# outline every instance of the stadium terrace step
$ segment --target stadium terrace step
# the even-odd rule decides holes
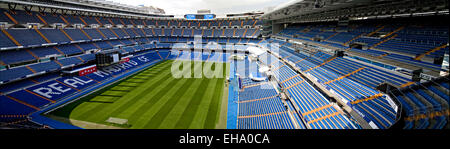
[[[58,64],[59,65],[61,66],[59,67],[63,67],[63,63],[62,65],[59,61],[55,60],[54,62]]]
[[[333,34],[325,39],[324,40],[324,41],[328,41],[329,39],[339,34],[341,32],[337,32]]]
[[[253,84],[251,85],[243,86],[242,89],[254,87],[264,85],[270,83],[268,82],[263,82],[261,83]]]
[[[287,59],[292,56],[294,55],[289,55],[285,57],[283,57],[283,59]]]
[[[0,118],[25,118],[29,115],[0,115]]]
[[[19,24],[19,22],[15,19],[14,18],[14,17],[10,15],[10,14],[5,11],[4,14],[15,24]]]
[[[298,110],[299,114],[305,113],[314,109],[317,109],[330,103],[326,98],[307,82],[301,77],[295,77],[294,79],[290,80],[285,83],[279,85],[284,86],[285,93],[288,97],[293,103],[296,110]],[[309,115],[302,117],[306,123],[308,128],[315,129],[341,129],[345,128],[349,129],[356,128],[351,123],[349,119],[339,112],[335,115],[327,116],[328,115],[318,111],[319,115],[313,117]],[[274,70],[275,77],[279,82],[283,81],[297,74],[295,71],[288,67],[284,67],[275,71]],[[332,113],[340,110],[334,108],[324,109],[328,112],[325,113]],[[323,119],[318,119],[321,117],[326,117]]]
[[[373,95],[369,97],[363,99],[359,99],[351,102],[351,104],[357,104],[363,102],[369,101],[375,99],[379,97],[381,97],[385,94],[379,93],[374,95]]]
[[[92,37],[87,34],[84,30],[80,28],[79,30],[90,40],[92,40]]]
[[[95,18],[94,18],[97,23],[101,26],[103,26],[103,23],[100,22],[96,16]]]
[[[294,79],[296,77],[301,77],[301,75],[299,74],[297,74],[279,83],[283,84],[288,81]]]
[[[344,43],[343,45],[345,45],[345,46],[349,44],[351,42],[363,36],[365,34],[363,33],[359,35]]]
[[[448,47],[449,43],[445,43],[447,44],[444,44],[435,48],[434,48],[430,50],[415,57],[414,60],[420,60],[427,55],[429,55],[429,54],[445,48]]]
[[[408,82],[399,86],[402,88],[404,88],[408,86],[413,85],[416,83],[414,82]]]
[[[368,48],[371,49],[377,47],[377,46],[382,44],[392,39],[393,39],[399,35],[396,34],[386,39],[384,39],[384,40],[379,42],[375,44]]]
[[[69,22],[61,15],[60,17],[62,21],[63,20],[66,24],[67,25],[72,24]]]
[[[299,60],[293,63],[295,63],[296,64],[301,62],[307,59],[308,58],[304,58],[304,59]]]
[[[301,84],[302,83],[306,80],[302,80],[302,81],[297,82],[294,84],[292,84],[292,85],[285,88],[286,90],[290,90],[289,89]]]
[[[49,99],[38,94],[33,92],[26,89],[23,90],[25,91],[36,96],[46,100],[52,103],[55,103],[56,101]]]
[[[18,41],[5,30],[3,29],[0,30],[12,41],[18,46],[22,46]]]
[[[14,101],[24,105],[28,107],[32,108],[38,111],[39,110],[41,109],[37,107],[32,105],[20,100],[10,96],[6,95],[5,94],[6,97]]]
[[[36,14],[37,18],[41,21],[43,21],[41,22],[45,25],[49,25],[48,24],[45,20],[46,19],[44,19],[38,14]]]
[[[329,108],[333,105],[329,104],[312,110],[310,111],[308,111],[304,113],[301,114],[304,116],[304,117],[311,114],[319,111],[324,109]]]
[[[342,76],[333,80],[331,80],[327,82],[324,83],[325,85],[331,83],[342,79],[347,77],[360,71],[361,71],[367,67],[362,67],[352,72]]]
[[[378,56],[377,58],[381,59],[382,58],[388,55],[389,55],[389,53],[385,53],[385,54]]]
[[[449,110],[444,110],[446,111],[438,111],[426,114],[415,115],[410,117],[406,117],[405,120],[408,121],[418,121],[423,119],[427,119],[429,118],[431,119],[443,116],[449,116]]]
[[[32,68],[27,65],[25,67],[31,71],[31,72],[36,73],[36,71],[32,69]]]
[[[443,99],[448,97],[448,95],[443,95],[443,91],[448,93],[448,89],[441,88],[441,84],[448,85],[448,79],[445,77],[441,77],[430,81],[410,85],[407,87],[400,89],[391,91],[390,95],[400,101],[404,107],[404,110],[406,114],[404,120],[407,125],[404,126],[404,129],[442,129],[446,124],[442,123],[448,119],[448,100]]]
[[[283,65],[280,66],[272,70],[272,71],[276,71],[281,68],[287,66],[283,64]]]
[[[89,24],[80,16],[78,17],[84,24],[85,25],[87,26]]]
[[[252,27],[255,27],[256,23],[257,25],[258,20],[254,20],[254,24],[253,22]]]
[[[100,34],[104,39],[108,39],[105,35],[105,34],[101,32],[97,27],[96,30],[99,34],[100,32]]]
[[[383,37],[389,37],[389,36],[402,30],[406,27],[402,26],[400,27],[395,30],[391,32],[390,32]]]
[[[265,97],[256,99],[246,100],[240,101],[237,103],[243,103],[252,102],[264,100],[269,99],[275,99],[273,98],[278,97],[278,95],[273,95],[275,96]]]
[[[337,116],[342,113],[336,112],[329,114],[319,118],[315,119],[311,121],[306,122],[309,124],[319,121],[332,117]]]
[[[129,53],[136,55],[152,51],[148,58],[154,60],[181,58],[208,61],[225,61],[229,56],[215,53],[181,52],[172,53],[162,50],[172,47],[174,43],[191,43],[194,36],[203,35],[206,42],[232,43],[232,48],[240,52],[248,46],[240,46],[246,43],[263,43],[263,41],[281,44],[281,48],[276,57],[281,66],[270,64],[274,74],[273,81],[277,82],[282,91],[267,82],[262,83],[245,80],[238,99],[235,103],[239,105],[239,114],[235,115],[238,128],[290,128],[326,129],[355,128],[354,124],[360,123],[332,103],[336,101],[345,106],[342,101],[346,100],[353,104],[351,108],[367,122],[372,122],[379,128],[390,128],[398,118],[404,117],[405,123],[404,128],[443,128],[448,122],[448,84],[435,80],[423,83],[411,82],[411,77],[388,70],[388,66],[377,67],[376,61],[383,65],[388,61],[395,63],[407,63],[418,67],[440,71],[443,66],[430,63],[431,59],[443,57],[448,48],[448,25],[440,23],[440,16],[433,16],[432,20],[426,16],[414,17],[359,19],[343,23],[334,21],[286,22],[285,28],[278,34],[263,35],[264,39],[250,39],[259,37],[262,32],[266,33],[268,29],[260,30],[263,20],[247,19],[219,19],[201,21],[195,20],[185,21],[181,19],[133,19],[129,17],[116,17],[99,13],[80,13],[61,14],[55,13],[22,11],[18,10],[1,9],[0,22],[7,23],[0,36],[1,57],[0,61],[1,85],[0,105],[7,105],[0,108],[0,118],[27,118],[28,114],[46,108],[47,104],[51,105],[88,88],[96,88],[95,84],[99,84],[138,68],[149,63],[139,63],[137,57],[130,58],[140,64],[131,68],[118,71],[110,71],[115,68],[99,70],[97,74],[91,74],[78,78],[91,82],[82,86],[71,86],[63,80],[76,78],[59,76],[61,67],[78,67],[96,59],[94,54],[85,54],[86,51],[116,50],[122,53]],[[71,90],[70,93],[49,94],[54,97],[47,97],[33,91],[43,87],[49,88],[53,82]],[[388,82],[399,88],[385,96],[375,88],[383,82]],[[349,57],[356,53],[370,55],[373,59],[363,62],[363,58],[357,60]],[[353,42],[361,42],[367,44],[368,50],[346,47]],[[309,48],[299,48],[291,42],[282,42],[279,38],[305,43]],[[334,50],[346,50],[350,56],[332,57]],[[372,36],[389,31],[382,39],[363,36]],[[278,97],[279,92],[284,92],[289,100],[283,100]],[[398,100],[402,105],[403,111],[397,111],[396,106]],[[30,25],[45,27],[26,29],[21,27]],[[44,78],[48,73],[54,73],[58,77]],[[187,44],[178,48],[191,49],[193,45]],[[46,28],[56,23],[58,28]],[[225,50],[210,45],[210,49]],[[258,86],[272,87],[264,90]],[[313,41],[318,37],[323,41]],[[314,49],[323,53],[313,53]],[[416,67],[403,67],[410,70]],[[394,104],[389,98],[396,99]],[[407,114],[399,117],[400,112]],[[259,57],[270,57],[266,54]],[[93,24],[100,24],[98,28]],[[258,28],[246,28],[252,26]],[[260,58],[260,62],[266,61]]]
[[[264,114],[254,115],[240,116],[237,118],[250,118],[261,117],[274,115],[283,114],[287,112],[285,111],[281,111],[283,112],[277,112]]]
[[[38,27],[34,27],[34,29],[44,40],[48,43],[53,43],[46,37],[44,37],[46,36],[42,34],[37,28]]]
[[[371,36],[376,33],[380,31],[386,27],[387,26],[383,25],[382,26],[375,30],[376,31],[371,32],[368,34],[366,35],[370,37]],[[381,25],[381,24],[380,23],[380,25]]]
[[[406,53],[414,52],[414,54],[410,54],[415,56],[424,53],[429,50],[423,49],[425,51],[421,52],[415,52],[417,48],[423,48],[420,46],[408,48],[410,47],[409,45],[413,46],[415,44],[413,43],[408,43],[408,40],[414,41],[415,39],[403,39],[411,37],[403,34],[406,32],[411,32],[411,30],[406,28],[412,28],[411,26],[403,25],[401,26],[408,26],[403,28],[403,29],[400,27],[393,31],[399,35],[393,40],[386,41],[383,43],[378,45],[374,45],[377,43],[370,44],[370,46],[377,46],[377,49],[388,49],[386,50],[382,50],[391,53],[395,53],[395,51]],[[350,30],[347,32],[338,32],[341,33],[336,35],[332,37],[335,37],[342,38],[344,34],[352,34],[347,36],[353,37],[358,34],[365,33],[360,31],[354,31],[357,30],[362,29],[366,27],[371,27],[371,25],[359,25],[361,26],[354,30]],[[341,40],[336,40],[336,38],[329,38],[334,40],[325,41],[322,45],[327,48],[330,45],[334,46],[339,47],[339,42],[343,42],[347,41],[343,39]],[[417,62],[410,59],[411,58],[402,57],[401,59],[397,58],[391,58],[396,56],[395,55],[391,56],[389,54],[388,60],[399,61],[401,62],[401,65],[404,65],[404,62],[418,63]],[[306,34],[305,36],[308,36],[303,38],[305,40],[310,40],[309,37],[314,37],[315,32],[310,34]],[[438,54],[430,54],[430,57],[434,57],[434,55],[443,55],[440,53],[444,53],[445,52],[441,52]],[[395,44],[399,44],[397,43],[405,44],[409,44],[404,46],[402,45],[395,46]],[[381,24],[375,27],[377,28],[377,29],[384,25]],[[436,68],[431,66],[426,65],[426,68],[427,67],[435,69]],[[425,41],[422,42],[427,43],[433,44],[433,42]],[[333,34],[339,33],[337,32],[332,32],[331,31],[330,36]],[[418,64],[418,66],[425,66],[424,64]],[[427,39],[431,40],[435,40],[436,39],[430,38]],[[388,37],[393,37],[391,36],[385,36],[385,38]],[[351,48],[347,48],[347,50],[351,50]],[[395,48],[394,47],[390,47],[388,46],[393,46],[394,44]],[[328,44],[327,43],[333,43],[331,44],[326,45]],[[358,50],[361,51],[365,51],[363,50]],[[402,53],[399,54],[402,55]],[[436,69],[438,69],[437,66]],[[446,40],[441,40],[444,41]]]
[[[312,70],[322,66],[326,64],[331,61],[332,61],[338,57],[333,57],[329,59],[319,65],[316,66],[308,69],[303,72],[308,72]]]

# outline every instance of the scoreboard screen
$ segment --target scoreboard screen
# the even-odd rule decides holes
[[[184,18],[189,19],[196,19],[196,15],[192,14],[188,14],[184,16],[186,17]]]
[[[216,17],[212,14],[206,14],[205,16],[204,14],[204,19],[214,19]]]
[[[204,19],[204,15],[196,15],[196,19]]]
[[[198,19],[206,19],[204,20],[214,19],[216,16],[213,14],[186,14],[184,17],[189,20]]]
[[[118,51],[101,51],[103,52],[99,52],[95,54],[97,63],[96,61],[97,66],[101,67],[108,66],[112,64],[118,63],[121,57]]]

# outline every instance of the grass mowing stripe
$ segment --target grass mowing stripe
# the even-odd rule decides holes
[[[178,79],[170,78],[173,79],[170,83],[162,88],[162,86],[159,87],[160,91],[158,93],[154,94],[150,94],[149,93],[150,97],[146,97],[150,100],[148,102],[143,105],[132,114],[132,117],[134,117],[142,115],[145,111],[149,109],[151,110],[152,107],[156,105],[154,104],[161,99],[160,98],[164,96],[170,89],[171,88],[174,86],[177,81],[183,80],[185,79]],[[194,70],[198,70],[202,67],[195,67]],[[168,82],[168,80],[167,79],[164,83]],[[191,72],[193,72],[192,70]]]
[[[101,96],[101,98],[93,99],[92,99],[88,101],[85,102],[108,102],[112,103],[116,101],[119,97],[112,95],[114,96]]]
[[[120,84],[116,86],[121,87],[127,87],[134,88],[139,86],[134,85],[130,85]]]
[[[227,124],[228,106],[228,96],[229,90],[228,86],[225,85],[223,88],[221,101],[220,106],[219,117],[217,118],[218,120],[217,125],[216,123],[215,129],[225,129],[227,128]],[[225,81],[224,79],[223,81]]]
[[[129,92],[133,90],[121,89],[112,89],[109,91],[113,91],[124,92]]]
[[[143,77],[139,76],[140,77],[134,77],[131,79],[137,81],[141,80],[145,80],[145,81],[150,79],[148,78],[152,76]]]
[[[108,94],[101,94],[103,95],[99,95],[99,97],[113,97],[118,98],[122,97],[122,95],[118,95]],[[91,99],[90,101],[92,101]]]
[[[99,118],[95,116],[98,115],[103,115],[107,116],[108,115],[103,112],[99,112],[99,111],[103,111],[107,108],[113,106],[113,104],[112,104],[104,103],[106,104],[102,104],[98,105],[90,110],[83,113],[83,114],[87,117],[83,118],[89,121],[92,121],[100,123],[104,123],[104,120],[106,120],[106,118]],[[107,97],[102,97],[105,95],[110,95],[108,94],[112,91],[111,90],[107,90],[109,91],[104,92],[96,97],[88,101],[100,101],[107,100]],[[117,96],[113,99],[116,101],[118,100],[122,97],[126,95],[126,93],[122,92],[116,92],[123,95]],[[111,99],[110,100],[111,102]]]
[[[117,86],[114,87],[109,90],[118,90],[127,91],[131,91],[135,88],[131,87]]]
[[[113,95],[125,95],[126,93],[127,92],[120,91],[116,91],[113,89],[111,89],[107,91],[102,93],[102,95],[108,94]]]
[[[171,78],[172,79],[164,80],[161,85],[161,82],[159,88],[157,88],[153,91],[158,91],[155,93],[147,94],[150,92],[142,92],[144,93],[148,93],[141,97],[137,96],[132,100],[130,101],[137,100],[137,98],[140,98],[142,100],[146,100],[146,102],[139,105],[139,107],[133,107],[133,109],[132,110],[122,111],[122,113],[127,115],[132,118],[128,119],[130,120],[134,117],[138,118],[142,115],[147,111],[152,109],[155,104],[155,103],[159,101],[161,97],[165,95],[169,90],[171,90],[178,81],[179,83],[179,80]],[[134,112],[129,112],[132,111]]]
[[[143,84],[145,85],[139,88],[135,88],[134,91],[133,91],[129,93],[130,95],[123,98],[122,102],[114,106],[111,113],[110,114],[111,116],[115,116],[119,115],[123,113],[127,114],[123,112],[128,108],[137,109],[137,107],[141,106],[140,103],[146,101],[145,97],[144,99],[143,97],[152,93],[152,92],[157,91],[158,88],[154,88],[154,85],[161,85],[169,82],[166,81],[172,80],[171,79],[171,74],[166,74],[158,77],[156,81],[151,83],[152,84]]]
[[[124,82],[131,83],[143,83],[147,81],[137,80],[133,79],[135,78],[131,78],[126,81]]]
[[[189,127],[192,122],[192,118],[196,115],[195,114],[199,107],[199,104],[203,98],[203,95],[205,95],[204,89],[209,83],[210,79],[203,79],[201,84],[200,86],[195,93],[194,96],[191,97],[190,101],[187,106],[187,107],[184,111],[181,117],[178,121],[175,127],[175,128],[180,129],[184,129]]]
[[[206,88],[205,93],[203,96],[202,100],[199,104],[200,109],[197,110],[192,118],[194,121],[190,123],[191,124],[187,127],[190,129],[200,129],[204,128],[204,123],[206,119],[207,111],[208,113],[208,108],[209,106],[213,99],[214,94],[214,88],[218,82],[222,81],[222,79],[212,79],[208,84]]]
[[[210,106],[208,109],[206,120],[204,126],[204,128],[209,129],[214,129],[218,119],[217,118],[219,114],[219,110],[221,102],[219,101],[221,98],[223,93],[222,90],[224,86],[223,83],[223,81],[217,83],[214,91],[216,94],[214,94],[214,99],[210,105]]]
[[[102,110],[105,109],[113,104],[111,103],[102,103],[100,104],[99,104],[93,108],[83,113],[83,115],[85,118],[79,120],[93,121],[92,122],[100,123],[104,123],[104,120],[107,120],[105,119],[99,119],[93,116],[97,114],[103,114],[101,113],[106,114],[102,112],[98,112],[100,111],[104,111]],[[117,102],[117,99],[116,100]]]
[[[88,110],[93,107],[100,103],[83,103],[86,101],[92,99],[106,91],[117,86],[117,87],[121,87],[117,85],[119,85],[127,79],[124,79],[113,84],[89,95],[85,97],[70,104],[69,104],[62,108],[54,111],[49,114],[54,115],[55,115],[63,117],[72,118],[76,118],[80,119],[84,115],[83,112]],[[165,62],[159,62],[155,64],[162,64]],[[136,86],[131,86],[131,87],[135,87]],[[130,87],[130,85],[126,86]],[[149,67],[152,68],[153,66]],[[131,77],[133,76],[128,76]]]
[[[137,75],[136,77],[150,77],[155,76],[160,74],[153,72],[152,73],[148,73],[142,74]],[[157,72],[165,71],[166,70],[153,70]]]
[[[171,71],[170,67],[173,61],[164,61],[153,67],[135,74],[120,82],[114,84],[106,90],[95,94],[88,99],[85,99],[92,102],[82,102],[72,108],[64,110],[69,112],[68,118],[72,118],[75,114],[79,116],[79,120],[109,125],[104,121],[109,117],[114,117],[127,119],[132,126],[131,128],[174,128],[183,120],[185,124],[184,128],[213,128],[218,121],[219,109],[214,110],[210,108],[219,108],[220,104],[216,103],[222,101],[222,97],[224,78],[186,78],[176,79],[169,75]],[[191,73],[202,72],[201,68],[205,67],[209,62],[196,61],[191,63]],[[218,83],[222,85],[221,90],[217,89]],[[207,125],[209,120],[213,124]],[[211,112],[216,113],[214,117]],[[195,76],[196,74],[190,75]]]
[[[146,94],[145,92],[140,92],[143,90],[150,90],[154,84],[155,86],[157,82],[158,83],[161,83],[166,79],[170,77],[170,75],[163,71],[162,70],[161,75],[160,75],[156,77],[150,78],[149,79],[146,83],[141,85],[131,89],[133,91],[128,93],[131,95],[126,97],[128,98],[134,97]],[[166,68],[170,66],[169,63],[164,63],[165,66],[164,67]],[[131,103],[121,106],[123,107],[130,106]],[[111,114],[115,115],[119,112],[114,112]],[[147,83],[152,81],[157,81],[152,83]],[[136,93],[140,93],[141,94],[136,94]],[[126,101],[128,101],[127,99]]]
[[[70,112],[68,113],[71,119],[73,119],[82,120],[87,119],[86,115],[90,114],[91,110],[96,108],[99,107],[103,107],[107,104],[103,103],[93,103],[83,102],[81,105],[74,108],[73,111],[77,111],[75,112]],[[103,105],[104,106],[99,106],[99,105]]]
[[[110,90],[106,90],[108,91],[103,92],[95,97],[87,101],[88,102],[92,101],[96,102],[97,100],[98,104],[92,104],[96,106],[88,106],[89,108],[84,107],[86,108],[82,110],[81,111],[85,110],[83,111],[85,112],[79,112],[82,114],[78,116],[76,116],[74,114],[74,118],[77,119],[82,119],[91,120],[91,116],[95,113],[97,113],[102,110],[111,105],[109,104],[111,103],[104,102],[106,101],[113,102],[117,100],[121,97],[125,95],[127,93],[121,92],[115,92]],[[93,121],[98,122],[102,122],[94,119],[93,119]],[[113,98],[114,95],[118,95],[114,97]],[[87,103],[82,103],[85,104]]]
[[[192,98],[195,94],[195,93],[199,88],[201,82],[197,80],[194,82],[196,83],[195,85],[190,87],[188,91],[182,96],[182,100],[181,100],[174,106],[170,112],[170,115],[167,115],[167,116],[162,123],[159,128],[162,129],[171,128],[175,128],[176,122],[182,117],[183,111],[187,108],[191,108],[187,106],[188,104],[192,99]],[[208,89],[207,87],[204,94],[211,94]],[[202,101],[208,100],[210,99],[207,99],[203,98]],[[194,122],[196,119],[193,118]]]
[[[91,94],[83,98],[65,106],[62,108],[54,111],[49,114],[63,117],[71,117],[71,114],[74,113],[74,115],[77,115],[78,111],[79,110],[74,110],[77,108],[83,110],[83,102],[96,97],[98,95],[114,87],[113,85],[111,86],[109,86]],[[124,80],[117,82],[114,84],[119,84]],[[77,112],[73,112],[74,111],[75,111]]]
[[[217,82],[215,88],[213,98],[214,99],[209,106],[206,118],[204,125],[204,128],[209,129],[214,129],[219,120],[220,116],[220,110],[222,102],[222,97],[224,93],[223,91],[224,87],[224,84],[225,80],[223,79],[219,82]],[[228,77],[229,73],[229,64],[225,63],[224,62],[225,66],[222,70],[221,73]]]
[[[193,84],[194,86],[192,87],[195,87],[198,81],[195,81],[195,79],[188,79],[181,85],[177,85],[178,88],[173,95],[169,97],[167,102],[159,109],[157,113],[154,114],[152,118],[148,121],[144,127],[145,128],[159,128],[164,119],[168,117],[167,116],[169,113],[173,108],[179,101],[187,92],[186,92]]]
[[[115,107],[121,104],[117,103],[116,103],[112,105],[103,105],[102,107],[98,107],[98,106],[94,109],[90,110],[90,113],[84,112],[86,113],[82,113],[86,115],[87,115],[85,119],[89,120],[93,119],[101,120],[102,122],[103,118],[105,121],[110,115],[114,115],[114,110],[112,113],[110,109]],[[126,83],[126,81],[125,79],[122,83],[121,81],[119,85],[124,84],[129,84],[131,83]],[[118,99],[119,102],[126,102],[126,100]],[[122,111],[120,111],[116,113],[120,113]],[[102,111],[103,112],[98,112],[98,111]],[[126,104],[124,107],[127,106]],[[163,80],[162,78],[161,80]],[[131,91],[130,93],[132,93]]]
[[[203,102],[208,101],[211,99],[209,98],[205,99],[205,96],[201,97],[195,95],[197,91],[197,90],[201,90],[203,89],[205,94],[212,94],[214,93],[210,92],[209,88],[204,86],[200,86],[203,79],[204,80],[209,80],[211,81],[207,84],[211,84],[212,80],[214,80],[215,79],[211,79],[199,78],[200,79],[195,79],[195,85],[191,86],[190,87],[187,91],[176,104],[170,111],[170,114],[166,116],[158,128],[163,129],[171,128],[175,128],[176,122],[182,117],[183,113],[187,108],[192,108],[188,106],[187,106],[191,100],[197,100],[193,98],[196,97]],[[194,118],[195,117],[191,117],[190,120],[195,122],[199,120]],[[196,62],[198,64],[202,62]],[[189,125],[188,127],[185,128],[189,128]],[[201,65],[196,65],[199,66]],[[201,68],[196,68],[199,69]]]
[[[98,101],[109,100],[106,98],[111,98],[109,97],[103,97],[104,94],[110,91],[111,90],[104,90],[103,92],[99,92],[99,94],[96,94],[94,98],[90,98],[89,100],[83,100],[82,98],[83,101],[79,106],[75,107],[76,108],[72,111],[76,111],[78,112],[70,113],[69,112],[70,117],[74,119],[81,120],[87,120],[93,115],[98,113],[97,111],[101,110],[105,108],[111,104],[106,103],[102,103],[98,102],[96,103],[88,102],[92,100],[94,101]],[[97,122],[99,121],[94,121]]]
[[[161,88],[165,88],[160,90],[156,93],[149,97],[147,102],[132,113],[128,116],[129,120],[129,121],[133,123],[133,127],[138,128],[144,128],[144,127],[147,123],[160,109],[163,104],[168,100],[165,96],[169,96],[175,94],[175,91],[181,87],[179,83],[183,84],[188,80],[175,81],[175,78],[173,82],[173,83],[161,86]]]

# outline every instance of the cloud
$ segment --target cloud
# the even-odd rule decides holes
[[[167,14],[182,15],[190,13],[196,13],[197,10],[202,9],[211,9],[212,13],[219,14],[238,13],[254,11],[263,9],[270,6],[277,6],[290,0],[111,0],[123,4],[136,5],[134,6],[141,5],[153,6],[161,8],[165,10]]]

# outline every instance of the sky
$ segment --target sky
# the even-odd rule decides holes
[[[267,7],[273,6],[277,6],[284,3],[291,1],[292,0],[108,0],[124,4],[133,5],[135,6],[140,5],[153,6],[164,9],[167,14],[178,15],[182,15],[190,13],[194,13],[195,14],[197,10],[202,9],[210,9],[212,13],[220,15],[235,13],[251,12],[252,11],[261,10]]]

